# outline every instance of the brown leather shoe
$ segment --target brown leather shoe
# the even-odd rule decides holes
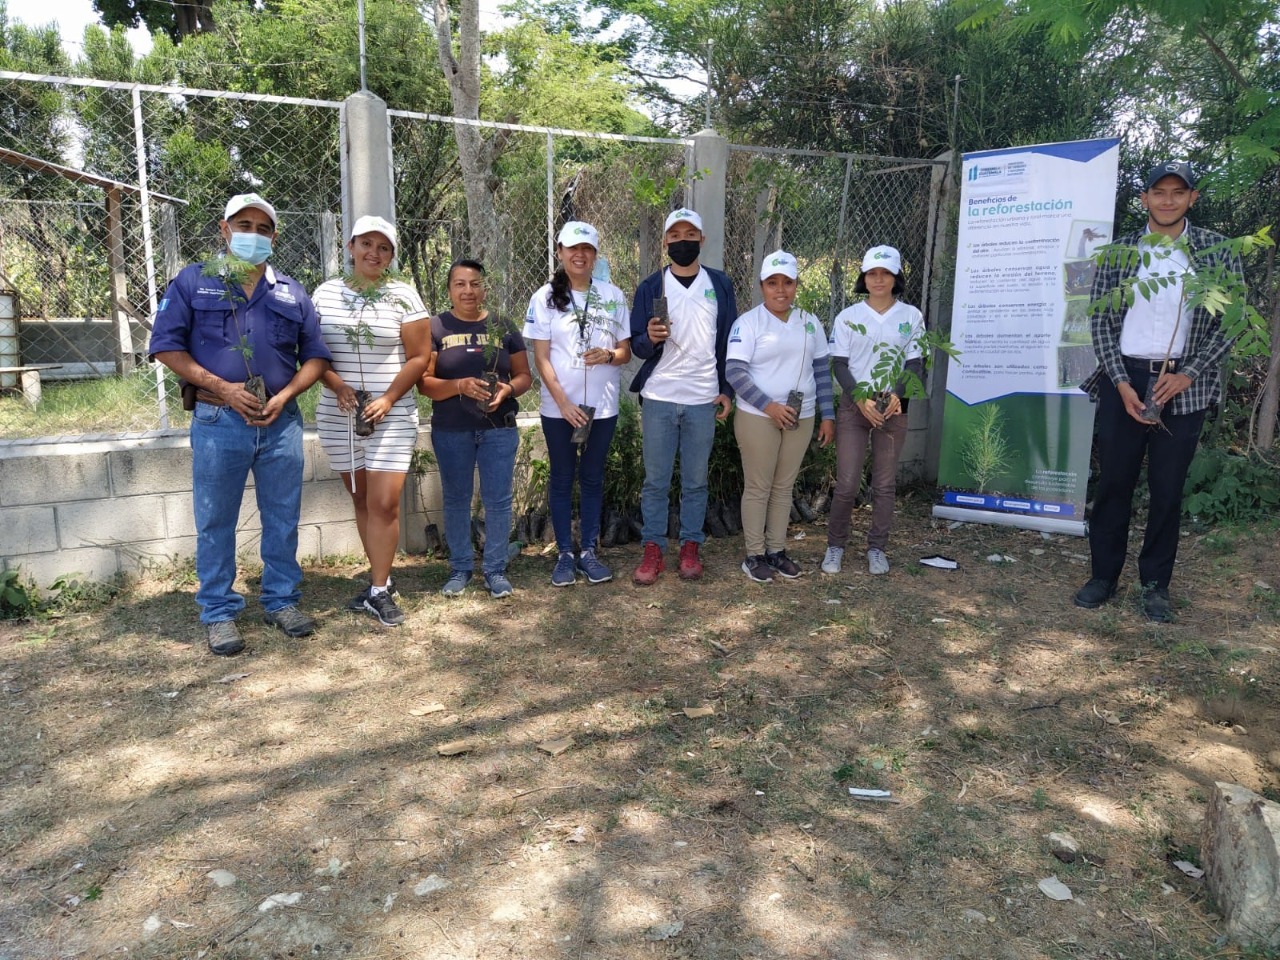
[[[665,567],[662,550],[655,542],[646,542],[644,549],[644,553],[641,564],[637,567],[633,574],[633,582],[639,585],[650,585],[654,584]]]
[[[684,580],[697,580],[701,578],[704,570],[699,554],[699,543],[688,541],[681,545],[679,557],[678,576]]]

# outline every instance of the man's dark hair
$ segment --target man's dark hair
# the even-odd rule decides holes
[[[866,285],[864,272],[860,272],[854,286],[854,293],[866,295],[869,293]],[[905,286],[902,273],[894,275],[894,282],[891,293],[897,295],[903,292]]]
[[[454,261],[449,267],[446,282],[447,287],[452,281],[452,276],[455,269],[462,268],[472,269],[476,271],[483,277],[485,276],[485,270],[481,262],[476,259],[465,258]]]

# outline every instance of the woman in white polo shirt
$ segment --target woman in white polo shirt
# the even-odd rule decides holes
[[[867,539],[868,570],[873,576],[890,572],[885,549],[893,519],[897,466],[907,429],[905,386],[911,376],[918,382],[924,373],[921,340],[925,332],[921,311],[896,299],[903,288],[901,255],[893,246],[875,246],[865,253],[854,291],[867,297],[841,312],[834,321],[831,342],[834,372],[842,393],[836,424],[837,480],[828,523],[828,547],[821,567],[825,573],[839,573],[850,530],[851,513],[861,482],[869,442],[872,456],[870,489],[872,513]],[[894,383],[883,380],[892,374]]]
[[[815,412],[820,415],[819,442],[824,446],[834,438],[834,413],[826,333],[818,318],[793,306],[798,288],[798,268],[795,256],[780,250],[765,256],[760,273],[763,303],[739,317],[730,334],[727,352],[726,377],[736,393],[735,433],[743,465],[744,483],[741,512],[747,554],[741,569],[755,582],[770,582],[777,576],[793,579],[802,573],[798,565],[786,555],[785,546],[795,480],[812,434]]]
[[[523,337],[532,344],[536,368],[541,382],[541,415],[549,462],[549,506],[559,554],[551,579],[554,586],[572,586],[576,581],[576,572],[580,570],[591,584],[609,581],[613,573],[595,556],[601,523],[605,461],[617,421],[621,369],[631,358],[629,321],[624,293],[610,282],[592,280],[601,239],[594,225],[570,220],[560,230],[556,251],[560,265],[550,282],[539,289],[530,300]],[[575,475],[579,484],[580,550],[575,562],[572,531],[572,494]],[[574,431],[590,425],[585,442],[574,442]],[[595,408],[590,420],[580,405]]]

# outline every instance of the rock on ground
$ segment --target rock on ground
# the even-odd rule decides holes
[[[1216,782],[1204,823],[1202,835],[1202,856],[1208,887],[1226,921],[1228,934],[1242,944],[1272,948],[1280,947],[1280,806],[1237,784]]]

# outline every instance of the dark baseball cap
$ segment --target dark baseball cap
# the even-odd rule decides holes
[[[1145,189],[1150,190],[1158,181],[1167,176],[1177,176],[1185,182],[1189,188],[1195,190],[1195,180],[1190,162],[1169,160],[1155,165],[1148,171],[1145,183]]]

